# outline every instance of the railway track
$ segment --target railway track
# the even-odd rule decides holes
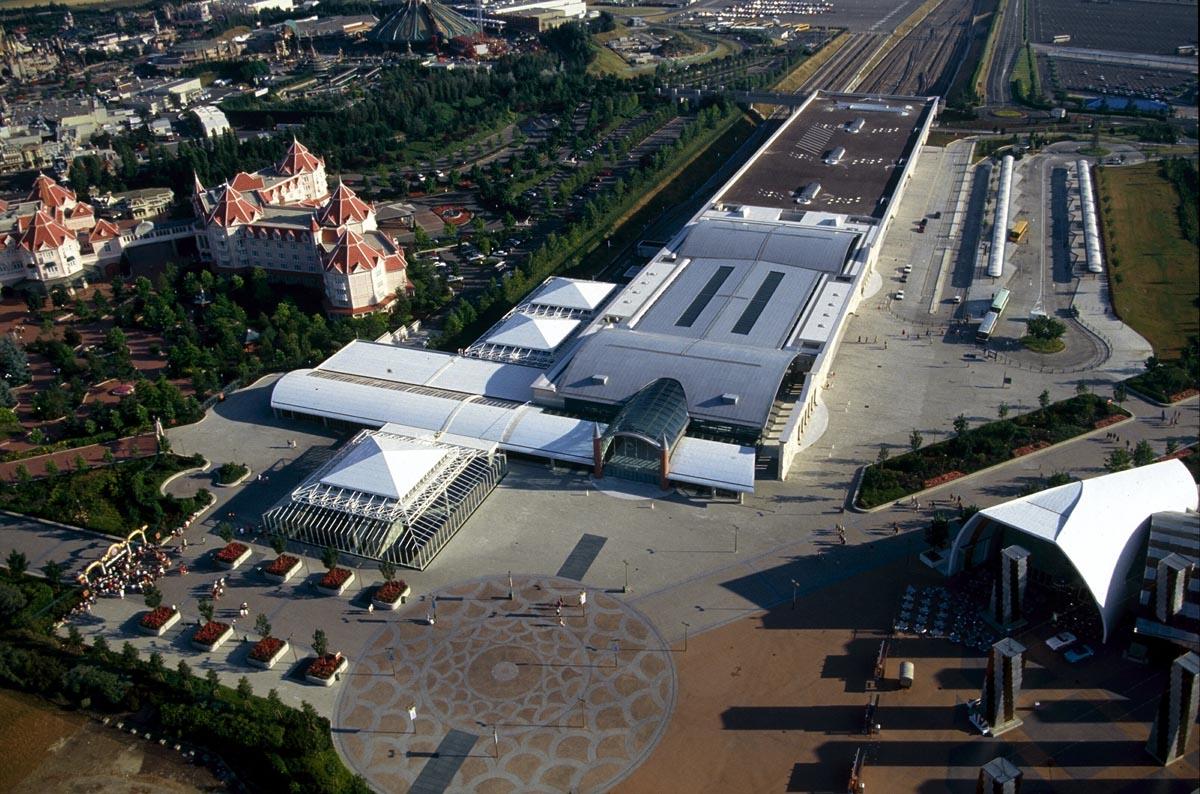
[[[882,34],[868,33],[854,33],[843,47],[807,81],[798,89],[796,93],[806,93],[819,89],[838,91],[849,89],[856,73],[863,63],[867,62],[886,37]]]
[[[946,91],[954,71],[953,66],[956,57],[967,43],[971,20],[972,0],[945,0],[930,14],[928,19],[903,38],[866,77],[856,90],[869,93],[916,95],[942,94]]]

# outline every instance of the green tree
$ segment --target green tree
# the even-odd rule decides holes
[[[1112,450],[1106,458],[1105,467],[1109,472],[1117,472],[1131,468],[1133,461],[1132,457],[1128,451],[1119,447]]]
[[[198,603],[198,610],[199,612],[206,622],[212,622],[215,611],[213,602],[209,599],[201,599]]]
[[[1165,454],[1170,455],[1177,451],[1178,447],[1178,442],[1174,439],[1168,439],[1165,446]]]
[[[1135,466],[1144,466],[1154,462],[1156,455],[1149,442],[1143,439],[1136,444],[1133,451],[1132,459]]]
[[[234,527],[229,521],[221,520],[217,526],[217,533],[219,537],[227,543],[231,542],[234,536]]]
[[[273,533],[270,538],[270,546],[277,555],[281,555],[285,552],[287,544],[287,537],[281,533]]]
[[[28,366],[28,360],[24,350],[10,336],[4,336],[0,341],[0,377],[12,385],[21,385],[29,382],[31,378]]]
[[[28,568],[28,560],[25,554],[15,549],[8,554],[6,562],[10,578],[17,579],[24,575]]]
[[[150,655],[147,666],[148,671],[154,680],[161,680],[165,670],[164,658],[161,653],[157,651],[153,651]]]
[[[1007,418],[1010,412],[1010,406],[1006,402],[1002,402],[998,407],[998,417],[1002,420]]]
[[[947,518],[940,513],[934,516],[926,530],[925,534],[925,538],[928,544],[934,548],[939,549],[945,548],[948,543],[950,526]]]
[[[321,559],[324,566],[327,570],[332,571],[338,564],[339,554],[336,548],[332,546],[328,546],[323,550]]]
[[[1116,382],[1113,387],[1114,400],[1119,404],[1123,404],[1127,399],[1128,395],[1127,388],[1124,382]]]
[[[183,679],[182,683],[187,687],[190,683],[190,679],[192,675],[191,667],[187,664],[186,660],[181,659],[178,664],[176,670],[181,679]]]
[[[1054,318],[1042,316],[1035,316],[1028,319],[1027,328],[1029,335],[1037,339],[1049,341],[1060,338],[1066,331],[1065,324]]]
[[[313,647],[314,652],[320,657],[325,656],[328,650],[328,640],[325,631],[319,628],[314,631],[312,639]]]
[[[96,635],[93,639],[89,655],[99,660],[106,660],[110,653],[110,647],[103,635]]]
[[[239,696],[245,699],[251,698],[253,694],[253,689],[248,679],[244,676],[239,678],[236,689]]]
[[[47,581],[54,590],[58,590],[61,582],[64,571],[64,565],[52,560],[44,564],[41,569]]]
[[[1050,395],[1048,390],[1043,390],[1038,397],[1039,406],[1044,409],[1050,405]]]
[[[124,666],[129,669],[133,669],[137,664],[139,657],[139,653],[136,647],[131,644],[128,640],[122,645],[121,656],[121,661]]]
[[[144,591],[144,599],[146,606],[152,610],[157,609],[162,603],[163,599],[163,595],[160,589],[154,585],[150,585]]]
[[[396,566],[391,562],[387,560],[382,560],[379,564],[378,568],[386,583],[394,580],[396,573]]]
[[[210,693],[215,694],[217,691],[220,684],[219,674],[215,670],[210,668],[206,673],[205,678],[207,684],[209,688]]]
[[[969,427],[969,423],[964,414],[960,414],[953,420],[953,428],[956,436],[961,437],[966,433]]]
[[[12,623],[27,605],[27,599],[21,589],[7,582],[0,582],[0,624],[5,625]]]
[[[73,652],[78,652],[82,647],[84,643],[82,635],[77,627],[73,624],[69,624],[67,630],[67,637],[64,644],[67,649]]]
[[[885,443],[880,443],[879,449],[876,463],[881,464],[887,461],[890,454],[888,445]]]
[[[913,428],[909,437],[909,447],[912,452],[916,452],[921,446],[923,442],[923,435],[915,428]]]
[[[1075,394],[1081,396],[1089,393],[1089,388],[1085,382],[1079,381],[1075,387]]]
[[[259,613],[256,618],[255,623],[255,632],[264,638],[265,638],[271,635],[272,626],[268,617],[265,613]]]

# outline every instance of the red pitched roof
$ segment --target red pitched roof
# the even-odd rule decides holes
[[[259,216],[259,209],[245,199],[237,189],[227,183],[223,188],[221,195],[207,221],[223,226],[229,226],[239,223],[251,223]]]
[[[74,218],[78,217],[93,216],[94,212],[91,206],[85,203],[81,202],[76,204],[74,208],[69,211],[69,217]]]
[[[239,191],[246,191],[250,190],[261,189],[265,187],[265,182],[260,176],[243,172],[239,172],[232,180],[231,185]]]
[[[51,177],[40,172],[34,183],[27,200],[32,201],[40,201],[45,206],[57,208],[68,202],[74,202],[76,197],[74,192],[60,185]]]
[[[317,219],[323,226],[339,227],[351,222],[360,223],[368,217],[371,212],[371,207],[357,197],[352,190],[339,181],[338,186],[318,212]]]
[[[20,241],[21,246],[32,252],[58,247],[71,238],[71,233],[50,215],[43,210],[39,210],[32,218]]]
[[[294,138],[291,146],[283,159],[278,166],[279,173],[287,176],[315,171],[318,167],[323,166],[323,160],[315,156],[302,144]]]
[[[119,235],[120,231],[116,225],[106,219],[101,218],[97,220],[89,235],[89,240],[95,242],[110,239]]]
[[[326,259],[326,268],[348,275],[354,273],[373,269],[383,257],[381,253],[366,243],[362,236],[350,229],[345,229],[339,237],[335,246]]]

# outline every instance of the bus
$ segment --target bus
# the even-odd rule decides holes
[[[976,333],[976,340],[982,343],[986,343],[994,332],[1000,316],[995,311],[989,311],[984,317]]]
[[[1015,243],[1022,243],[1028,231],[1028,222],[1023,219],[1017,221],[1009,233],[1009,241]]]
[[[1001,287],[993,296],[990,311],[999,317],[1003,313],[1006,308],[1010,298],[1010,291]]]

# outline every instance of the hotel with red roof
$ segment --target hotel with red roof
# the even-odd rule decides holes
[[[295,139],[281,163],[252,174],[242,172],[217,188],[205,188],[197,178],[192,201],[199,220],[197,242],[200,257],[222,272],[262,268],[274,280],[319,285],[324,289],[326,310],[335,314],[363,314],[385,309],[395,298],[398,289],[410,290],[403,250],[392,238],[377,229],[375,209],[339,181],[333,192],[329,192],[323,161]]]

